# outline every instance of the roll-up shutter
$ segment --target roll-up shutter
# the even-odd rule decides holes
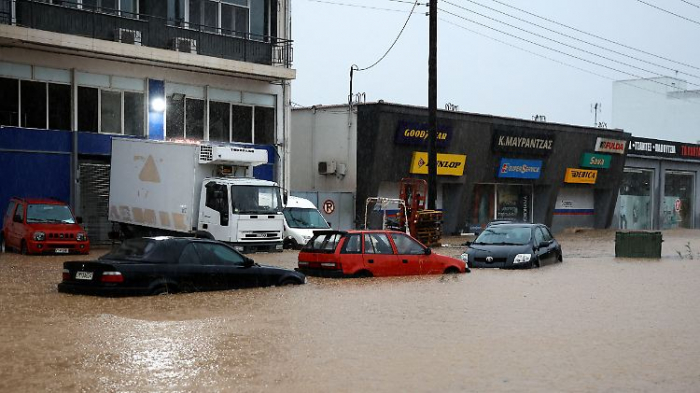
[[[84,163],[80,163],[80,169],[81,185],[80,189],[81,201],[81,215],[83,219],[83,225],[89,236],[91,244],[104,244],[109,242],[108,234],[111,229],[111,224],[108,220],[110,169],[110,165],[106,164]]]

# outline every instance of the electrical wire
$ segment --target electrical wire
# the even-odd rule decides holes
[[[679,0],[689,5],[700,9],[700,5],[695,4],[690,2],[691,1],[683,0]]]
[[[547,31],[569,38],[618,55],[630,58],[637,61],[651,65],[684,75],[700,79],[700,76],[694,74],[683,72],[679,70],[656,63],[652,62],[605,47],[576,37],[541,25],[521,18],[472,0],[464,0],[476,5],[501,14],[522,22],[535,26]],[[447,4],[449,4],[458,8],[463,8],[447,1],[443,1]]]
[[[640,3],[641,3],[658,10],[671,15],[675,16],[679,18],[695,24],[700,25],[700,22],[696,21],[696,20],[688,18],[673,12],[654,5],[642,0],[635,0]]]
[[[495,28],[443,9],[440,9],[440,11],[466,21],[517,39],[564,55],[572,58],[621,73],[639,79],[645,79],[643,76],[624,71],[619,69],[578,56],[535,42]],[[663,83],[654,79],[648,79],[649,81],[666,87],[678,90],[684,90],[674,86]]]
[[[492,21],[496,22],[532,35],[578,51],[615,63],[628,67],[659,76],[667,76],[638,66],[605,56],[563,42],[528,30],[500,20],[466,8],[455,4],[445,0],[442,2],[475,14]],[[451,13],[445,10],[442,10],[454,16],[460,17],[457,14]],[[687,83],[696,86],[700,86],[700,85],[689,82]],[[634,75],[638,78],[642,76]]]
[[[631,87],[658,95],[666,97],[666,94],[661,92],[645,88],[629,82],[630,81],[620,81],[615,78],[600,74],[590,70],[579,67],[545,55],[532,51],[494,37],[484,34],[443,18],[438,18],[443,22],[469,32],[488,39],[505,45],[530,54],[576,70],[608,80],[627,85]],[[700,104],[699,102],[681,98],[683,101],[694,104]]]
[[[418,4],[418,0],[416,0],[413,5],[411,9],[407,19],[399,32],[396,38],[389,48],[384,54],[381,58],[379,58],[376,62],[369,66],[364,68],[357,68],[356,71],[364,71],[372,68],[381,62],[390,52],[396,44],[404,31],[413,14],[415,9]]]
[[[370,6],[366,6],[354,4],[342,3],[329,1],[319,0],[306,0],[308,1],[317,3],[349,7],[358,8],[375,10],[386,11],[399,12],[404,13],[409,11],[395,9],[376,7]]]
[[[564,27],[582,34],[596,38],[631,50],[676,64],[695,69],[700,70],[700,67],[695,66],[681,62],[661,56],[624,44],[614,40],[608,39],[604,37],[584,31],[580,29],[558,22],[549,18],[544,17],[528,11],[511,5],[498,0],[490,0],[501,5],[518,11],[545,21]]]

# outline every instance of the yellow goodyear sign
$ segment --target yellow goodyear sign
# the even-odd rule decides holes
[[[596,183],[598,170],[588,170],[572,168],[567,168],[564,183],[573,183],[594,184]]]
[[[465,168],[466,155],[446,154],[437,154],[437,175],[458,176],[462,176]],[[410,173],[415,174],[428,174],[428,152],[414,152],[411,164]]]

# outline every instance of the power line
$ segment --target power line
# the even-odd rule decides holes
[[[440,18],[441,21],[448,24],[469,32],[516,49],[533,55],[553,62],[594,76],[624,84],[631,87],[662,96],[666,97],[666,94],[653,90],[648,89],[626,81],[620,81],[614,78],[583,68],[559,60],[524,48],[491,36],[484,34],[443,18]],[[693,104],[697,104],[697,102],[684,99],[680,99]]]
[[[396,38],[389,48],[384,54],[381,58],[379,58],[376,62],[369,66],[364,68],[357,68],[357,71],[362,71],[367,70],[375,66],[383,60],[389,53],[393,48],[398,41],[404,31],[414,12],[415,8],[418,4],[418,0],[416,0],[413,5],[411,9],[407,19],[399,32]]]
[[[528,11],[497,0],[490,0],[496,3],[548,22],[570,29],[579,33],[587,35],[634,51],[658,58],[672,63],[695,69],[700,70],[700,67],[695,66],[657,55],[610,39],[594,34],[582,30],[556,21],[533,13]]]
[[[354,4],[342,3],[329,1],[319,0],[306,0],[312,2],[331,5],[343,6],[357,8],[376,10],[384,11],[399,12],[404,13],[409,11],[395,9],[376,7],[370,6],[366,6]],[[397,1],[399,0],[392,0]]]
[[[636,57],[602,46],[596,44],[589,41],[583,40],[576,37],[541,25],[521,18],[472,0],[465,0],[467,1],[487,9],[504,15],[517,20],[540,28],[547,31],[584,43],[592,46],[601,49],[641,62],[661,68],[674,72],[700,79],[700,76],[693,74],[680,71],[676,69],[652,62]],[[447,1],[444,2],[459,8],[463,8]]]
[[[482,17],[524,32],[543,39],[548,40],[563,46],[594,56],[622,65],[659,76],[667,76],[662,74],[643,68],[634,65],[593,52],[554,39],[528,30],[483,14],[460,6],[445,0],[443,2],[466,11],[473,13]],[[699,87],[700,85],[689,82],[688,83]],[[451,15],[459,17],[458,15],[448,12]],[[634,75],[637,77],[642,77]]]
[[[515,35],[475,21],[460,15],[458,15],[446,10],[440,9],[441,11],[458,18],[469,22],[517,39],[567,56],[582,61],[601,67],[605,68],[640,79],[647,79],[642,76],[631,73],[621,70],[587,59],[565,52],[559,50]],[[675,86],[666,84],[653,79],[648,79],[649,81],[674,89],[683,90]]]
[[[690,2],[686,0],[679,0],[687,4],[700,9],[700,6],[696,4]]]
[[[675,16],[679,18],[695,24],[700,25],[700,22],[675,13],[662,8],[644,1],[642,0],[635,0],[637,1],[648,6],[668,14]]]

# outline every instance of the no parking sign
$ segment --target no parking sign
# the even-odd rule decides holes
[[[322,207],[324,212],[328,215],[332,214],[335,210],[335,203],[333,202],[334,201],[329,199],[325,201],[324,202]]]

